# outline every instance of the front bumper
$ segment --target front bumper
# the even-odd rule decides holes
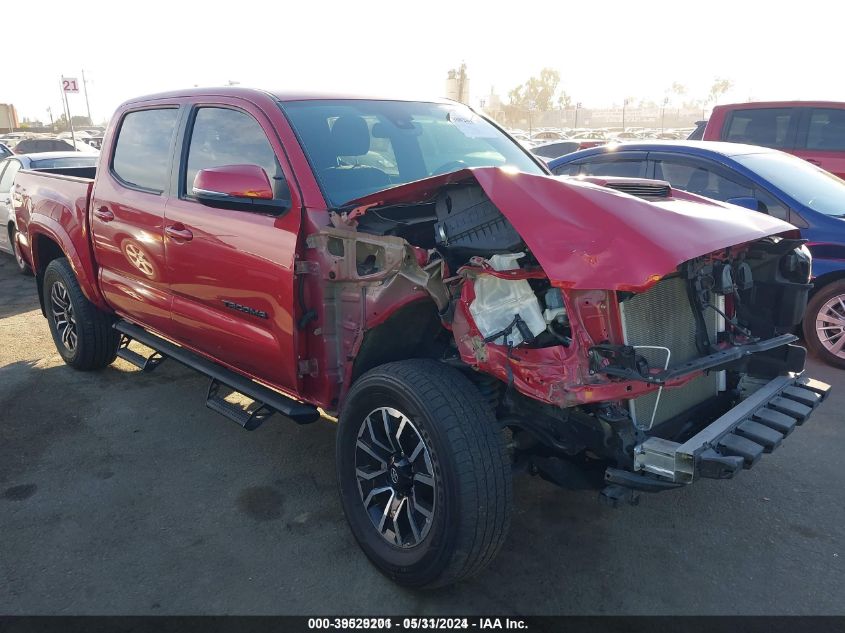
[[[805,377],[784,376],[775,378],[685,442],[679,443],[655,437],[645,440],[634,448],[634,473],[609,469],[606,476],[607,482],[629,488],[652,491],[691,483],[699,477],[723,479],[730,478],[742,469],[752,467],[764,453],[769,453],[779,446],[784,438],[805,422],[830,391],[830,385]]]

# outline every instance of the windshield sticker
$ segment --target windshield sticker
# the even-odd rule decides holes
[[[497,138],[499,135],[496,129],[486,121],[480,117],[471,113],[464,114],[454,111],[447,113],[447,120],[457,127],[467,138]]]

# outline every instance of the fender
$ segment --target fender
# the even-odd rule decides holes
[[[39,241],[44,238],[48,238],[57,244],[69,261],[85,297],[100,309],[111,312],[111,308],[106,303],[96,283],[97,275],[91,256],[81,257],[71,238],[61,224],[52,218],[35,211],[31,216],[28,237],[33,268],[36,272],[42,268],[39,259]],[[79,237],[87,243],[87,230]]]

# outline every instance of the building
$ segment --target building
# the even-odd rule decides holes
[[[500,123],[504,121],[504,106],[499,95],[495,93],[495,88],[491,87],[489,95],[479,100],[480,109],[489,117]]]
[[[0,104],[0,132],[10,132],[19,126],[17,115],[14,105],[10,104]]]
[[[469,104],[469,79],[466,72],[466,64],[462,64],[457,70],[453,69],[448,71],[445,88],[445,97],[465,104]]]

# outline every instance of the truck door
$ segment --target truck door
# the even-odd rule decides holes
[[[110,161],[101,161],[91,202],[91,224],[94,253],[99,269],[100,287],[107,302],[120,314],[149,328],[168,333],[170,321],[170,302],[165,269],[163,231],[165,202],[169,193],[171,165],[180,110],[176,103],[125,111],[116,125],[109,149]]]
[[[165,250],[172,302],[173,331],[178,340],[226,364],[288,391],[297,391],[294,310],[294,262],[301,217],[296,187],[289,187],[292,176],[273,126],[261,109],[246,100],[221,97],[212,102],[196,102],[184,122],[180,169],[174,175],[175,194],[166,207]],[[230,210],[203,205],[192,194],[194,179],[199,170],[227,165],[257,165],[264,169],[274,190],[275,210]]]
[[[845,108],[819,107],[817,108],[804,108],[799,129],[798,141],[794,154],[832,173],[840,178],[845,178]]]

